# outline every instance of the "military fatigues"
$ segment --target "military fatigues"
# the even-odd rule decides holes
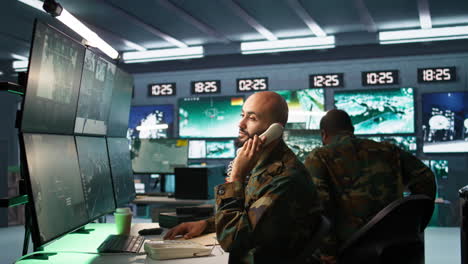
[[[402,198],[406,187],[413,194],[424,194],[433,199],[435,198],[435,179],[433,173],[422,162],[412,155],[389,143],[381,143],[364,139],[359,139],[350,135],[343,134],[336,136],[331,144],[314,150],[309,155],[305,161],[305,165],[313,180],[325,210],[325,215],[331,220],[332,228],[321,251],[323,256],[336,256],[338,248],[355,232],[365,224],[377,213],[387,205],[396,200]]]
[[[217,211],[215,217],[215,225],[218,240],[224,250],[230,252],[229,263],[287,263],[299,253],[316,230],[321,209],[315,188],[304,167],[289,148],[288,148],[282,139],[266,158],[261,158],[252,172],[247,184],[239,182],[234,182],[222,184],[216,187],[216,195]],[[209,220],[209,228],[213,227],[213,221]]]

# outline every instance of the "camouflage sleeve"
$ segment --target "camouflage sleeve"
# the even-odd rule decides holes
[[[211,218],[206,219],[207,223],[207,226],[203,232],[205,234],[211,233],[215,232],[215,218],[213,217],[209,217]]]
[[[402,169],[403,179],[404,184],[408,187],[412,194],[423,194],[428,196],[433,199],[435,199],[436,188],[435,177],[432,171],[417,158],[413,155],[405,151],[401,150],[401,157],[400,155]]]
[[[260,255],[261,248],[280,248],[286,252],[291,251],[289,247],[299,240],[303,238],[304,234],[311,235],[310,226],[316,227],[316,223],[320,210],[320,206],[313,188],[306,191],[308,185],[291,180],[286,174],[295,172],[286,171],[281,175],[275,175],[269,184],[256,190],[257,199],[249,206],[244,206],[244,186],[239,182],[226,183],[218,186],[216,200],[218,208],[215,216],[217,238],[223,249],[229,252],[253,252]],[[249,185],[245,188],[256,188]],[[302,226],[309,230],[301,230]],[[301,173],[306,173],[303,169]]]
[[[319,199],[322,203],[324,210],[324,214],[330,221],[332,227],[336,226],[335,224],[336,214],[334,208],[337,208],[333,204],[333,200],[331,196],[329,185],[330,180],[325,164],[321,160],[317,152],[318,151],[313,150],[306,159],[304,164],[317,190],[318,195]],[[337,238],[333,230],[324,238],[324,244],[321,248],[322,254],[330,256],[336,256],[338,252],[337,251]]]

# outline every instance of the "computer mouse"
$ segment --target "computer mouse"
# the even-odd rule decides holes
[[[149,229],[143,229],[139,231],[138,230],[139,235],[145,236],[146,235],[158,235],[162,234],[163,230],[162,228],[151,228]]]

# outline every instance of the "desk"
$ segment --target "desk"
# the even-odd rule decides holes
[[[214,200],[199,200],[181,199],[169,198],[165,196],[151,196],[139,195],[131,202],[136,205],[134,212],[140,212],[135,215],[142,215],[145,217],[151,217],[153,222],[158,222],[158,216],[160,212],[175,212],[175,208],[181,206],[192,206],[206,204],[214,204]],[[141,213],[141,209],[146,210]],[[150,209],[154,209],[154,212],[150,211]],[[139,207],[141,206],[146,206],[143,208]]]
[[[115,224],[111,223],[101,224],[92,223],[85,226],[88,229],[95,229],[89,234],[68,234],[46,246],[43,251],[50,252],[56,252],[59,254],[49,257],[48,261],[31,259],[16,262],[16,264],[108,264],[132,263],[145,264],[155,264],[159,263],[176,264],[222,264],[228,262],[228,253],[226,253],[218,246],[214,248],[211,256],[196,258],[192,258],[168,260],[162,260],[156,261],[146,257],[146,255],[115,254],[102,256],[97,254],[97,248],[108,235],[115,234]],[[139,223],[132,225],[131,234],[136,235],[139,230],[146,228],[158,227],[158,223]],[[146,236],[151,239],[161,238],[162,234],[158,236]]]

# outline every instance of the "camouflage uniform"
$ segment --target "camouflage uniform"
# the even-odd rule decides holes
[[[336,256],[339,248],[348,238],[371,219],[378,212],[390,203],[403,197],[403,193],[407,188],[413,194],[424,194],[435,199],[435,178],[430,169],[414,156],[389,143],[381,143],[364,139],[359,139],[351,135],[342,134],[336,136],[331,144],[314,150],[310,153],[305,162],[306,167],[314,182],[325,211],[325,215],[330,219],[332,226],[330,234],[326,239],[325,243],[321,250],[322,256]]]
[[[321,209],[315,188],[304,166],[298,160],[292,151],[281,140],[275,148],[266,157],[260,158],[247,183],[235,182],[218,185],[215,190],[216,194],[217,211],[215,217],[215,224],[218,241],[224,250],[230,252],[229,263],[286,263],[297,255],[316,229]],[[209,222],[209,228],[213,227],[212,218]]]

